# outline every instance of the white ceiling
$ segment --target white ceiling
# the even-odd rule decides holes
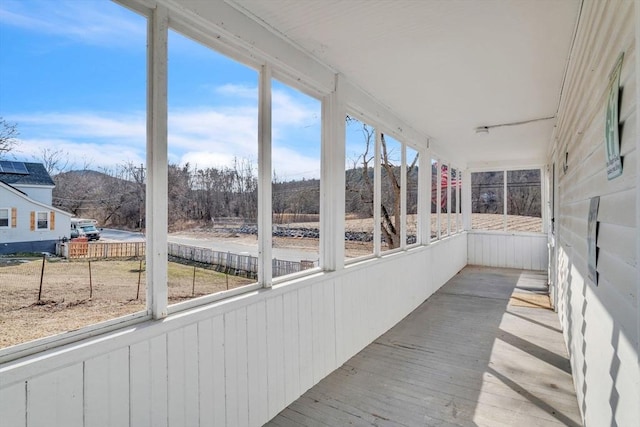
[[[488,0],[476,1],[388,0],[384,1],[366,0],[228,0],[271,30],[281,35],[331,68],[338,71],[389,108],[418,131],[432,138],[433,146],[456,156],[460,164],[487,162],[538,162],[544,159],[551,137],[555,120],[494,128],[487,134],[475,134],[475,128],[556,116],[566,67],[582,0]]]

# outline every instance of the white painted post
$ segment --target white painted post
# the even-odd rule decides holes
[[[322,131],[320,197],[320,266],[323,270],[332,271],[344,268],[345,248],[345,167],[346,111],[343,100],[342,78],[336,74],[335,83],[335,91],[322,99]]]
[[[407,198],[407,167],[406,144],[402,143],[401,148],[401,187],[400,198],[401,210],[400,215],[401,215],[400,248],[405,251],[407,245],[406,241],[407,235],[407,210],[406,206]]]
[[[375,133],[375,142],[374,179],[374,193],[373,197],[374,225],[373,231],[374,247],[374,256],[380,256],[381,252],[381,132],[378,126],[376,126]]]
[[[440,159],[437,159],[437,180],[436,184],[437,198],[437,205],[436,209],[437,213],[437,220],[436,218],[437,226],[437,230],[436,234],[438,241],[441,237],[441,201],[442,196],[441,191],[441,184],[442,164]]]
[[[506,231],[507,227],[507,172],[505,169],[503,172],[503,230]]]
[[[261,67],[259,79],[258,139],[258,252],[258,281],[265,287],[271,287],[272,283],[272,166],[271,158],[272,138],[271,81],[271,67],[267,64]]]
[[[634,4],[636,14],[635,31],[636,35],[635,50],[636,64],[635,68],[636,82],[636,127],[635,131],[636,145],[636,153],[640,152],[640,137],[639,133],[640,123],[640,107],[637,102],[640,98],[640,55],[638,51],[640,48],[640,0],[636,0]],[[636,162],[636,213],[640,213],[640,162]],[[636,214],[636,258],[640,258],[640,220]],[[637,276],[637,290],[636,295],[640,295],[640,262],[636,262]],[[640,339],[636,340],[638,360],[638,369],[640,372]],[[638,314],[637,321],[637,330],[640,335],[640,314]]]
[[[418,231],[417,236],[419,244],[428,245],[430,242],[430,227],[431,215],[430,211],[431,183],[431,164],[430,153],[428,149],[423,149],[419,151],[418,174]]]
[[[155,319],[166,317],[168,300],[167,279],[168,182],[167,139],[167,73],[168,51],[168,18],[167,9],[159,4],[149,15],[148,27],[147,115],[147,154],[146,225],[147,251],[146,255],[147,269],[147,309]]]
[[[450,163],[447,166],[447,233],[450,237],[451,233],[451,185],[452,171],[452,167]]]
[[[466,232],[472,229],[472,202],[471,173],[469,169],[465,169],[463,173],[462,188],[461,190],[462,194],[462,210],[463,228]]]
[[[462,229],[461,213],[461,209],[462,204],[461,197],[460,183],[463,181],[461,176],[462,172],[460,168],[456,168],[456,189],[455,187],[456,194],[456,231],[461,233]]]

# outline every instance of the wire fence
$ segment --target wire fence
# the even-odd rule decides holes
[[[246,255],[217,251],[212,249],[172,243],[168,243],[168,252],[169,256],[198,263],[212,265],[215,270],[220,272],[249,278],[256,279],[258,274],[258,258],[250,255]],[[314,267],[315,263],[312,261],[294,261],[280,260],[274,258],[272,261],[272,271],[273,277],[277,277],[302,271]]]
[[[77,329],[81,327],[127,315],[146,311],[146,264],[142,258],[107,260],[80,260],[70,261],[59,258],[45,256],[41,258],[0,259],[0,323],[2,331],[0,335],[0,348],[34,339]],[[167,261],[168,300],[170,304],[199,296],[216,293],[254,283],[255,280],[214,271],[212,265]]]

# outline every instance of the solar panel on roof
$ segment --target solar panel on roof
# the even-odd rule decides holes
[[[0,172],[5,173],[28,175],[29,173],[24,162],[0,161]]]

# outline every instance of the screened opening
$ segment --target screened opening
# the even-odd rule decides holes
[[[0,20],[2,100],[0,104],[0,118],[19,132],[19,147],[9,154],[12,173],[30,177],[36,182],[26,188],[15,184],[25,196],[40,203],[36,205],[23,197],[0,210],[0,226],[10,227],[11,238],[2,236],[3,245],[8,247],[10,262],[0,262],[0,348],[79,329],[104,321],[122,322],[124,318],[143,317],[146,313],[144,211],[145,187],[139,185],[128,172],[130,164],[137,170],[146,169],[146,102],[147,18],[111,2],[5,2],[2,10],[13,18]],[[72,228],[72,218],[86,220],[90,226]],[[56,186],[50,189],[47,173]],[[31,164],[40,164],[35,174]]]
[[[257,173],[258,151],[257,135],[258,123],[258,72],[253,70],[170,28],[168,50],[168,259],[167,273],[169,305],[205,295],[216,294],[257,282],[258,274],[258,184]]]
[[[507,230],[512,231],[535,232],[542,232],[542,213],[541,178],[540,169],[532,169],[528,170],[519,170],[507,171]]]
[[[273,79],[272,86],[272,234],[272,274],[275,278],[319,267],[320,213],[320,190],[321,102]]]
[[[542,215],[542,197],[541,174],[540,169],[529,169],[521,170],[478,172],[471,173],[472,185],[472,228],[480,230],[497,230],[527,232],[543,232]]]
[[[419,243],[418,234],[418,197],[419,193],[418,182],[419,154],[417,151],[407,146],[406,149],[406,228],[406,241],[407,245]]]
[[[374,248],[373,242],[374,230],[374,194],[375,128],[353,117],[347,116],[346,121],[346,147],[345,170],[345,258],[350,259],[373,254]]]
[[[381,146],[380,150],[381,168],[381,192],[380,201],[381,221],[380,225],[381,231],[381,251],[393,250],[400,247],[401,227],[402,229],[401,216],[401,195],[403,191],[401,177],[402,145],[397,141],[388,135],[382,134],[380,142]]]

